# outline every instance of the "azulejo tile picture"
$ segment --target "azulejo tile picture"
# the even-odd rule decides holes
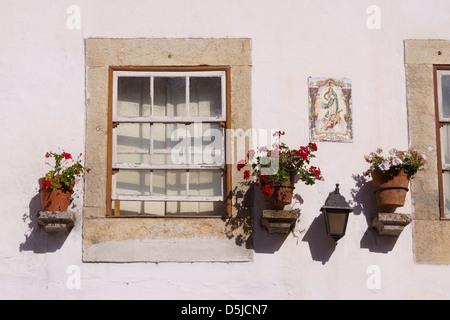
[[[310,140],[315,141],[348,142],[353,142],[352,103],[352,85],[350,79],[340,78],[342,79],[321,77],[319,78],[311,77],[308,79],[309,89],[309,118]]]

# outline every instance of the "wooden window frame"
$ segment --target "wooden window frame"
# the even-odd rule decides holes
[[[437,159],[438,169],[439,193],[439,203],[440,219],[449,219],[445,214],[445,210],[444,183],[444,172],[450,172],[450,168],[444,168],[442,161],[441,139],[440,128],[445,125],[450,125],[450,119],[441,119],[440,114],[439,98],[438,77],[438,71],[446,70],[450,72],[450,65],[433,65],[434,93],[435,102],[436,140]]]
[[[225,121],[224,126],[225,132],[231,128],[231,66],[177,66],[173,67],[169,66],[165,67],[119,66],[109,66],[108,81],[108,106],[107,151],[106,208],[105,216],[109,218],[120,218],[120,205],[120,200],[114,200],[114,208],[119,214],[112,215],[112,177],[114,173],[113,163],[113,129],[116,124],[113,119],[114,87],[114,71],[126,71],[171,72],[189,72],[218,71],[225,72],[225,85],[226,89],[225,106]],[[221,219],[226,218],[230,218],[232,213],[232,189],[231,164],[227,162],[229,151],[229,144],[225,134],[225,153],[224,157],[225,163],[225,179],[226,189],[225,187],[226,212],[224,215],[210,216],[190,216],[186,215],[174,216],[167,216],[163,215],[159,216],[143,215],[138,218],[217,218]]]

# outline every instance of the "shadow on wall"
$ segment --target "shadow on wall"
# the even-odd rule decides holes
[[[235,198],[235,206],[238,215],[227,222],[227,233],[230,238],[235,238],[237,245],[246,245],[247,248],[252,249],[257,253],[273,254],[279,250],[289,235],[290,234],[270,234],[261,225],[261,214],[265,207],[264,197],[261,191],[253,186],[250,186],[245,192],[241,190],[239,191],[234,190],[233,195]],[[371,252],[382,253],[389,253],[394,247],[398,238],[395,236],[379,236],[377,230],[371,227],[371,222],[374,215],[379,211],[374,194],[372,181],[360,174],[351,176],[355,182],[355,186],[350,190],[352,198],[349,203],[353,209],[353,216],[364,215],[367,224],[367,228],[360,241],[360,248],[367,249]],[[320,213],[313,221],[302,238],[303,241],[308,243],[312,259],[326,264],[330,259],[336,248],[336,244],[334,240],[327,235],[324,214]],[[295,201],[302,205],[303,199],[296,194]],[[235,230],[240,230],[238,237],[232,234]]]
[[[365,176],[359,174],[351,176],[355,182],[355,187],[351,189],[351,193],[353,200],[349,203],[354,209],[353,214],[358,215],[362,214],[365,216],[368,227],[360,241],[360,247],[367,249],[371,252],[383,253],[387,253],[393,249],[398,238],[395,236],[379,236],[377,230],[371,227],[372,219],[379,210],[375,199],[372,181],[367,179]]]
[[[251,186],[245,191],[236,187],[232,192],[234,207],[236,209],[236,213],[233,217],[225,219],[225,234],[230,239],[235,239],[236,245],[241,246],[245,245],[247,249],[253,249],[252,243],[253,233],[252,227],[253,221],[252,216],[253,210],[253,187]]]
[[[264,196],[259,188],[254,188],[253,194],[254,196],[254,214],[253,237],[253,248],[256,253],[272,254],[278,251],[281,247],[291,232],[287,234],[277,233],[270,233],[262,226],[261,221],[262,217],[262,213],[265,208],[265,201]],[[289,209],[295,206],[296,203],[303,204],[303,199],[298,195],[294,195],[294,200],[290,207],[288,205],[285,209]],[[300,213],[297,222],[297,224],[300,218]]]
[[[336,248],[336,242],[332,238],[328,236],[326,229],[325,222],[325,218],[323,212],[319,216],[314,219],[303,238],[302,241],[308,242],[311,254],[312,260],[322,262],[322,264],[326,264],[329,260]]]
[[[25,213],[22,218],[23,222],[28,224],[28,230],[24,235],[25,239],[19,246],[19,251],[32,251],[35,253],[43,253],[54,252],[60,249],[70,233],[63,232],[59,233],[46,233],[42,227],[38,225],[37,219],[37,215],[41,208],[40,195],[36,194],[31,200],[29,204],[29,212]]]

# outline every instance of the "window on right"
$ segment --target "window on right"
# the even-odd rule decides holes
[[[438,169],[440,173],[439,178],[440,204],[440,212],[441,218],[450,217],[450,66],[435,66],[434,69],[435,87],[436,125],[437,130],[436,134],[437,140],[438,162]]]

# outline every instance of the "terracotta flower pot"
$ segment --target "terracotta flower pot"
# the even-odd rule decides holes
[[[265,201],[267,209],[278,210],[282,210],[287,205],[291,204],[292,200],[293,192],[294,189],[296,172],[291,172],[290,180],[282,185],[274,186],[272,190],[269,194],[265,195]]]
[[[68,207],[70,203],[72,191],[75,182],[72,183],[70,187],[65,187],[59,186],[57,190],[53,191],[53,190],[49,188],[43,189],[43,184],[46,178],[41,178],[38,180],[40,189],[39,192],[40,194],[42,211],[67,211]]]
[[[397,174],[393,176],[374,171],[370,174],[372,175],[374,191],[376,198],[378,206],[384,208],[389,208],[400,207],[404,205],[406,196],[409,190],[408,188],[411,176],[410,174],[407,174],[402,171]]]

